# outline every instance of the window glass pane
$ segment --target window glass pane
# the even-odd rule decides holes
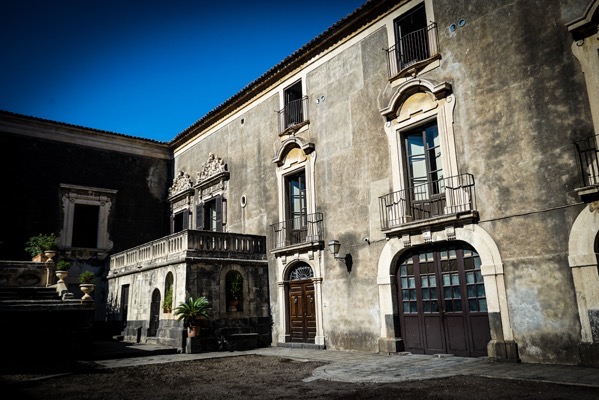
[[[403,288],[407,288],[408,284],[408,279],[406,278],[401,278],[401,287]]]
[[[474,262],[474,268],[478,270],[480,270],[481,265],[481,261],[479,257],[475,257],[473,258]]]
[[[415,283],[415,279],[414,277],[410,277],[409,279],[408,277],[408,287],[410,288],[414,288],[416,287]]]
[[[404,302],[403,305],[403,310],[405,313],[409,313],[410,311],[410,303],[408,302]]]
[[[403,290],[402,291],[402,298],[405,302],[405,300],[409,300],[409,290],[405,289]]]
[[[468,296],[469,298],[476,297],[477,297],[477,294],[476,287],[472,285],[467,287]]]
[[[453,304],[451,300],[446,300],[445,303],[445,311],[448,312],[453,312]]]
[[[429,279],[429,286],[432,287],[436,287],[436,277],[434,276],[430,276]]]
[[[456,250],[454,249],[450,249],[449,251],[449,255],[451,258],[455,258],[456,256]]]
[[[428,280],[426,276],[422,276],[421,279],[421,286],[424,288],[428,287]]]
[[[459,285],[459,275],[457,273],[453,273],[452,275],[451,273],[451,279],[452,285]]]
[[[443,277],[443,286],[449,286],[451,285],[450,278],[449,274],[445,274],[441,277]]]
[[[429,302],[424,302],[423,305],[423,309],[425,313],[431,311],[431,307]]]
[[[460,289],[459,287],[454,287],[453,290],[453,298],[455,299],[459,299],[461,298],[461,294]]]
[[[406,143],[408,154],[408,156],[420,155],[424,155],[424,144],[421,135],[408,135],[406,138]]]
[[[437,299],[438,297],[437,293],[437,289],[433,289],[435,288],[431,289],[430,290],[430,298],[433,299]]]
[[[429,300],[430,298],[429,289],[423,289],[422,292],[422,296],[423,300]]]
[[[442,272],[449,272],[450,270],[450,266],[449,261],[442,261],[441,264],[441,268]]]
[[[452,294],[451,287],[445,287],[443,291],[444,298],[449,299],[452,297],[451,292]]]
[[[487,304],[486,299],[479,299],[479,310],[482,312],[487,312]]]
[[[466,275],[466,280],[467,284],[471,284],[475,283],[475,277],[473,272],[468,272],[464,275]]]
[[[439,305],[438,301],[432,301],[431,304],[431,311],[434,312],[439,312]]]
[[[476,271],[475,274],[477,284],[478,283],[482,283],[483,281],[483,279],[482,275],[480,271]]]
[[[404,264],[403,263],[400,267],[400,274],[401,276],[405,276],[407,273],[407,266]]]
[[[417,300],[416,291],[415,289],[410,289],[410,300],[414,301]]]
[[[461,301],[454,301],[453,303],[454,311],[457,312],[461,312],[462,310],[462,305]]]
[[[485,297],[486,295],[484,285],[480,284],[478,285],[477,286],[477,296],[480,297]]]
[[[478,303],[476,299],[471,299],[473,300],[469,300],[468,305],[469,303],[469,311],[478,311]]]

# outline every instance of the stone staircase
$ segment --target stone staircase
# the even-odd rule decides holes
[[[61,300],[55,288],[51,287],[2,287],[0,290],[0,301],[9,300]]]

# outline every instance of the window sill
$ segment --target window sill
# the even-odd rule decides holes
[[[400,83],[404,81],[415,77],[420,74],[427,72],[440,66],[441,53],[424,60],[417,62],[405,67],[394,75],[389,77],[389,81],[393,83],[397,82]]]
[[[279,133],[279,137],[294,135],[295,134],[299,131],[305,126],[309,125],[310,121],[309,120],[305,120],[305,121],[298,123],[297,123],[286,128],[286,129]]]

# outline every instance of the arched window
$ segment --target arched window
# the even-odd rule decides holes
[[[313,278],[313,271],[311,267],[307,264],[302,262],[295,265],[289,272],[288,276],[288,280],[304,280]]]
[[[230,271],[226,276],[225,280],[226,284],[226,289],[227,311],[243,311],[243,294],[244,280],[242,274],[238,271]]]
[[[173,306],[173,292],[174,288],[173,285],[173,281],[174,281],[172,272],[168,272],[166,276],[164,290],[163,312],[168,313],[172,312]]]

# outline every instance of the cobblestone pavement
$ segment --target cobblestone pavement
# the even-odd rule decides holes
[[[407,354],[396,354],[388,355],[373,353],[279,347],[272,347],[243,351],[188,354],[161,354],[161,347],[152,345],[131,345],[138,353],[147,355],[136,357],[119,357],[116,353],[114,359],[97,360],[96,363],[107,368],[114,368],[145,364],[173,362],[254,354],[287,358],[299,360],[327,362],[327,365],[317,368],[308,380],[318,379],[345,382],[356,382],[387,383],[438,378],[460,375],[474,375],[493,378],[516,379],[595,387],[599,387],[599,368],[588,368],[576,366],[498,362],[483,358],[468,358],[443,355],[438,356]],[[105,349],[105,355],[111,354]]]

